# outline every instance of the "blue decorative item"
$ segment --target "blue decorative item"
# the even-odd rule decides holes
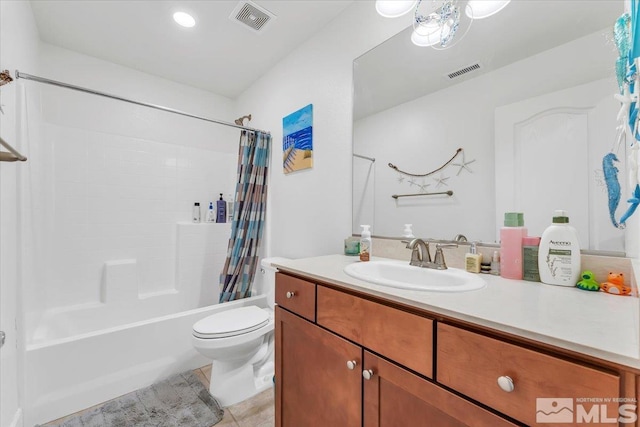
[[[623,140],[625,134],[632,136],[630,145],[631,153],[629,157],[633,194],[627,201],[630,205],[617,223],[615,215],[621,196],[621,191],[618,179],[618,170],[614,163],[619,161],[617,157],[612,151],[603,157],[603,171],[608,193],[608,202],[609,214],[612,224],[617,228],[622,229],[626,228],[626,222],[635,212],[640,204],[640,183],[638,179],[638,168],[637,161],[640,136],[637,123],[639,102],[636,84],[638,73],[636,61],[640,55],[640,26],[638,22],[640,15],[640,0],[631,0],[631,14],[625,13],[616,20],[613,31],[614,39],[619,56],[615,65],[619,94],[615,96],[621,103],[621,108],[617,118],[620,123],[618,129],[617,146]]]
[[[637,208],[640,203],[640,185],[636,184],[636,186],[632,197],[626,201],[631,204],[630,205],[625,213],[621,218],[620,221],[621,224],[625,224],[627,219],[633,215]]]
[[[296,171],[313,167],[313,105],[310,104],[283,118],[283,170],[285,174]]]
[[[629,24],[630,18],[629,14],[625,13],[617,19],[614,25],[614,40],[618,51],[619,57],[616,61],[616,75],[620,93],[623,93],[627,71],[628,57],[630,49],[630,43]]]
[[[617,157],[612,151],[604,156],[603,161],[603,171],[608,193],[608,201],[609,213],[612,224],[617,228],[624,228],[624,226],[618,223],[615,218],[615,213],[620,201],[621,195],[621,190],[617,175],[618,174],[618,170],[614,163],[619,161]]]

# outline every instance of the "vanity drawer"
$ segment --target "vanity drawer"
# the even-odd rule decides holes
[[[316,291],[316,286],[314,283],[307,281],[278,272],[276,275],[275,300],[276,304],[305,318],[311,321],[315,321]]]
[[[562,405],[568,402],[572,402],[573,417],[577,416],[576,398],[603,398],[597,405],[605,405],[606,398],[615,398],[619,396],[619,377],[615,375],[481,335],[438,322],[437,331],[437,359],[436,378],[438,382],[529,425],[536,425],[537,411],[552,412],[554,399],[568,399],[568,401],[558,401]],[[513,383],[513,391],[507,393],[498,384],[498,377],[510,377]],[[618,418],[618,403],[609,403],[606,409],[606,418]],[[581,405],[588,413],[593,403],[585,402]],[[541,406],[537,408],[538,398],[549,400],[539,402]],[[599,411],[601,416],[604,408],[600,407]]]
[[[319,286],[317,290],[317,323],[338,334],[425,376],[431,378],[433,369],[433,324],[432,320],[325,287]]]

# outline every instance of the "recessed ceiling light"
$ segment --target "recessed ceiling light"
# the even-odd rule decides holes
[[[175,22],[184,27],[190,28],[195,26],[196,22],[192,15],[187,14],[189,13],[181,12],[177,12],[173,14],[173,18]]]

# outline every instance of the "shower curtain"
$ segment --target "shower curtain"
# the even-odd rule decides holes
[[[251,289],[256,270],[260,245],[264,229],[267,197],[267,178],[271,140],[271,135],[266,133],[242,131],[240,139],[237,180],[232,225],[225,264],[220,277],[220,302],[226,302],[251,296]]]

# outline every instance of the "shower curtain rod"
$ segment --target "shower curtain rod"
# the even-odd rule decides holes
[[[259,132],[269,134],[271,133],[269,132],[258,129],[243,126],[228,122],[207,118],[182,111],[154,104],[142,102],[110,94],[103,92],[74,85],[21,72],[16,69],[16,79],[22,79],[35,81],[78,91],[88,93],[105,97],[155,109],[188,117],[209,122],[254,132]]]
[[[356,154],[357,153],[352,153],[352,156],[359,158],[360,158],[371,161],[371,162],[375,162],[377,160],[374,158],[362,155]]]

